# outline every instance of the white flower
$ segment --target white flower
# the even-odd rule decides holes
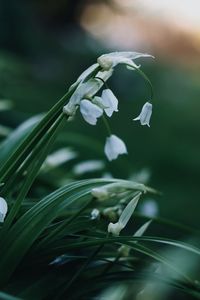
[[[123,52],[114,52],[107,54],[101,55],[97,60],[98,64],[105,70],[109,70],[109,69],[114,67],[118,64],[125,64],[134,68],[138,68],[141,67],[137,65],[132,61],[135,59],[141,57],[154,57],[148,54],[135,52],[125,52],[121,51]]]
[[[116,135],[112,135],[106,139],[106,145],[105,143],[104,151],[109,161],[116,159],[120,154],[127,154],[127,150],[126,146],[122,140],[118,137]]]
[[[110,89],[107,89],[103,90],[101,98],[102,100],[102,102],[105,107],[104,112],[105,110],[106,115],[109,117],[111,117],[114,111],[117,112],[118,112],[118,101],[114,94],[113,93]]]
[[[103,110],[95,104],[94,104],[90,101],[85,99],[81,101],[80,106],[80,111],[85,121],[89,123],[91,125],[96,125],[97,121],[97,118],[101,117],[103,113]]]
[[[157,203],[152,199],[150,199],[142,203],[141,207],[140,208],[141,213],[147,216],[152,217],[156,217],[159,213],[159,209]]]
[[[106,187],[107,186],[105,186],[101,187],[93,188],[91,192],[92,196],[96,198],[100,201],[102,201],[107,200],[110,196],[110,194]]]
[[[79,163],[75,165],[73,169],[73,173],[76,175],[82,175],[89,172],[94,172],[102,170],[105,166],[103,161],[99,160],[88,160]]]
[[[99,187],[94,188],[91,190],[91,194],[100,201],[106,200],[120,193],[124,193],[124,192],[133,190],[134,191],[140,191],[144,193],[146,193],[147,190],[145,186],[142,184],[134,182],[122,180],[117,181],[119,182],[110,183]]]
[[[0,197],[0,222],[4,222],[4,219],[7,213],[8,208],[7,203],[4,198]]]
[[[72,95],[69,101],[63,108],[63,113],[64,113],[69,116],[74,116],[76,112],[77,106],[78,105],[79,105],[81,100],[85,98],[83,97],[90,97],[94,95],[100,88],[102,84],[102,83],[97,80],[93,79],[89,79],[86,83],[81,83]]]
[[[91,219],[94,220],[99,218],[100,216],[100,211],[99,210],[95,208],[95,209],[92,210],[91,215]]]
[[[83,82],[81,81],[85,79],[85,75],[86,77],[90,74],[87,72],[80,78],[82,79],[78,78],[79,84],[77,88],[70,98],[68,103],[63,107],[63,113],[70,117],[75,115],[77,108],[78,105],[80,105],[81,100],[85,98],[90,98],[94,96],[108,79],[110,78],[113,72],[113,70],[111,69],[107,71],[104,70],[100,71],[96,74],[96,78],[90,78],[87,82]],[[96,68],[96,64],[92,69],[93,72]],[[72,85],[72,88],[77,85],[77,81],[76,83]],[[103,80],[98,80],[101,78]]]
[[[77,153],[70,148],[62,148],[54,152],[47,156],[47,157],[43,165],[43,169],[46,168],[54,168],[73,159],[77,157]]]
[[[136,121],[139,120],[141,124],[142,125],[146,125],[150,127],[150,125],[149,124],[152,113],[152,104],[148,102],[146,102],[142,108],[140,115],[134,119],[132,120]]]
[[[126,226],[134,211],[140,198],[141,194],[140,192],[139,194],[132,199],[125,208],[120,217],[117,223],[109,223],[108,228],[108,232],[114,234],[112,235],[118,236],[122,229]]]

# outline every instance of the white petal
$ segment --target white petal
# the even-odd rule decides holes
[[[114,94],[113,93],[110,89],[107,89],[103,90],[101,98],[102,98],[102,102],[105,107],[108,107],[104,109],[106,114],[107,114],[107,116],[111,117],[114,111],[117,112],[118,112],[118,101]]]
[[[149,124],[152,113],[152,104],[148,102],[146,102],[142,108],[140,115],[134,119],[132,120],[136,121],[139,120],[141,124],[142,125],[146,125],[150,127],[150,124]]]
[[[0,222],[4,222],[4,219],[6,215],[8,208],[7,203],[4,198],[0,197]]]
[[[124,58],[128,58],[133,60],[141,57],[148,57],[155,58],[151,55],[146,53],[135,52],[129,51],[123,51],[119,52],[113,52],[108,54],[104,54],[106,55],[110,57],[110,56],[112,57],[116,57],[120,56]]]
[[[120,154],[127,154],[127,150],[126,146],[122,140],[115,135],[112,135],[106,139],[106,145],[105,143],[104,151],[109,161],[116,159]]]
[[[92,99],[92,103],[96,104],[98,106],[104,110],[104,109],[108,107],[109,106],[106,106],[104,105],[101,97],[97,96],[96,96]]]
[[[120,56],[121,57],[117,57],[113,59],[113,66],[115,66],[119,64],[126,64],[126,65],[135,69],[141,68],[140,67],[140,65],[136,65],[131,59],[122,57]]]
[[[96,125],[97,121],[97,118],[101,117],[103,113],[103,110],[99,107],[91,102],[91,101],[85,99],[81,101],[80,106],[80,111],[82,115],[86,122],[87,122],[92,125]]]

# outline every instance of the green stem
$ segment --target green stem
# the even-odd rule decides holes
[[[105,116],[103,114],[102,119],[104,124],[109,135],[112,135],[112,133],[108,122]]]
[[[145,80],[149,86],[150,88],[150,101],[148,102],[152,102],[154,98],[154,93],[153,86],[150,80],[146,74],[139,68],[132,68],[131,64],[129,67],[136,71],[137,73],[138,71],[138,74],[142,76]]]

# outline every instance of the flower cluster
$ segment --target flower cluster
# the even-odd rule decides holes
[[[115,53],[104,54],[97,59],[97,63],[91,66],[85,71],[81,75],[71,87],[77,87],[75,91],[72,95],[69,101],[63,108],[63,112],[69,117],[73,117],[75,114],[78,107],[80,108],[80,112],[84,120],[91,125],[96,125],[99,118],[103,117],[103,119],[107,126],[106,116],[110,118],[114,112],[118,112],[118,100],[111,90],[107,87],[106,82],[112,75],[115,67],[119,64],[125,64],[129,70],[136,70],[140,68],[140,66],[136,65],[134,61],[136,58],[145,57],[152,57],[152,55],[134,52],[113,52]],[[127,149],[125,143],[120,138],[113,134],[111,134],[109,129],[109,137],[107,137],[104,149],[105,154],[109,161],[116,159],[120,154],[127,154]],[[150,126],[149,124],[152,112],[152,104],[148,102],[144,104],[144,105],[139,116],[133,120],[139,120],[141,124]],[[100,96],[96,95],[105,83],[105,87]]]

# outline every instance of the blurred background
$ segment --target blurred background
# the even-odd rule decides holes
[[[99,55],[107,52],[124,50],[150,53],[155,56],[155,60],[147,59],[140,60],[143,70],[152,81],[155,92],[154,109],[150,129],[131,120],[139,114],[142,105],[149,99],[149,90],[142,78],[120,66],[108,84],[120,101],[119,113],[114,115],[111,121],[112,131],[126,142],[129,155],[111,163],[106,162],[103,151],[106,132],[101,122],[95,127],[87,125],[79,115],[74,122],[68,124],[58,140],[57,148],[70,146],[73,153],[71,159],[64,167],[62,173],[67,178],[71,173],[76,178],[95,176],[91,172],[86,174],[77,164],[81,161],[95,160],[102,162],[100,169],[95,175],[100,176],[104,175],[125,178],[132,178],[143,181],[149,180],[148,184],[163,192],[163,196],[156,199],[160,215],[185,224],[199,228],[200,192],[199,188],[200,168],[200,79],[200,0],[101,0],[91,1],[55,0],[1,0],[0,7],[0,139],[5,138],[10,131],[29,118],[46,111],[63,95],[84,69],[94,63]]]

